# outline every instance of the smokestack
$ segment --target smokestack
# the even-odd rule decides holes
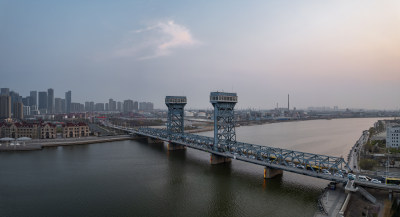
[[[289,93],[288,96],[288,112],[290,109],[289,104],[290,106],[289,101],[290,103],[289,98]]]

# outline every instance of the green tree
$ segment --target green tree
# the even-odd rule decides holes
[[[371,159],[361,159],[359,163],[360,168],[364,170],[372,170],[374,166],[378,165],[377,164],[377,162],[375,160]]]

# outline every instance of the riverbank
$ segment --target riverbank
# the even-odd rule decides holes
[[[101,143],[118,141],[138,139],[129,135],[121,135],[119,136],[97,137],[90,137],[74,138],[52,139],[44,139],[42,140],[38,139],[23,143],[19,143],[13,144],[15,143],[1,144],[0,147],[0,152],[5,151],[27,151],[40,150],[46,147],[68,146],[77,145],[81,145],[97,143]]]

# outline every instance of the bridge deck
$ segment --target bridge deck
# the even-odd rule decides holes
[[[309,153],[271,147],[238,142],[230,146],[219,146],[216,152],[213,148],[214,138],[193,134],[185,133],[169,134],[165,129],[145,128],[133,129],[107,124],[110,127],[136,134],[173,143],[182,145],[209,153],[242,161],[281,170],[299,174],[342,183],[348,182],[348,178],[344,176],[346,171],[350,171],[348,164],[343,158],[339,157]],[[390,190],[400,192],[400,186],[395,185],[377,184],[365,181],[355,180],[355,184],[358,185],[372,188]],[[325,169],[325,173],[321,172]]]

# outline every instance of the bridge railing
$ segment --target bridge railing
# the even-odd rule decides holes
[[[314,171],[327,170],[333,174],[335,173],[340,176],[344,176],[344,171],[349,171],[350,169],[348,165],[343,158],[297,151],[266,146],[257,145],[241,142],[237,142],[232,145],[220,145],[217,150],[221,153],[227,153],[233,156],[240,156],[265,162],[272,164],[278,164],[288,166],[295,166]],[[191,146],[211,151],[213,151],[214,142],[213,138],[194,134],[182,133],[169,134],[165,129],[145,128],[138,128],[137,133],[147,134],[167,141],[177,142]]]

